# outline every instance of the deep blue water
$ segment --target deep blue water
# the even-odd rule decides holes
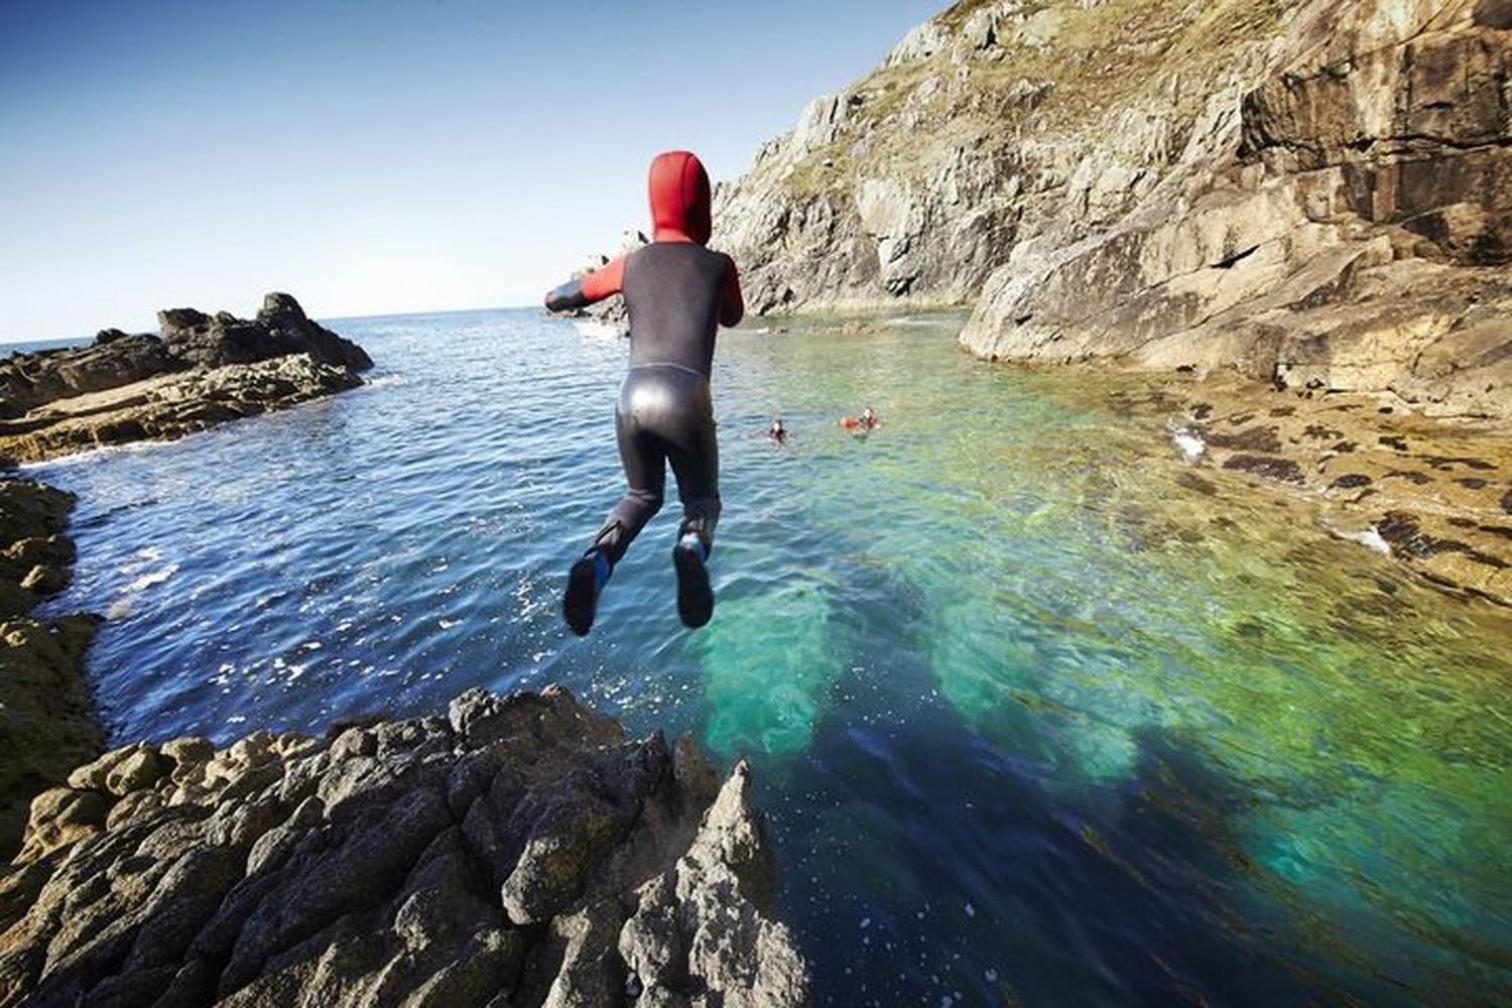
[[[724,334],[714,376],[726,508],[713,565],[720,606],[709,628],[690,634],[676,622],[670,555],[676,504],[657,517],[614,576],[589,639],[567,636],[558,613],[562,576],[620,492],[611,421],[624,345],[525,310],[334,321],[380,362],[368,388],[168,444],[124,449],[41,467],[41,476],[79,492],[77,579],[62,603],[108,614],[89,669],[114,739],[199,733],[224,741],[257,727],[320,729],[333,718],[374,711],[432,713],[469,685],[506,689],[559,681],[638,731],[692,732],[722,761],[749,754],[779,843],[783,914],[813,961],[821,1002],[839,1004],[1491,1004],[1512,987],[1512,804],[1508,800],[1512,621],[1503,610],[1443,597],[1367,550],[1329,537],[1303,502],[1280,503],[1214,473],[1218,495],[1193,491],[1159,417],[1129,416],[1110,396],[1123,380],[985,366],[956,350],[954,316]],[[870,402],[885,425],[864,441],[840,433],[833,420]],[[761,436],[774,409],[796,432],[785,449]]]

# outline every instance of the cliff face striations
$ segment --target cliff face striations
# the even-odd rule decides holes
[[[961,2],[909,34],[876,71],[840,93],[811,103],[794,130],[763,147],[750,174],[718,192],[715,243],[737,256],[755,310],[942,303],[975,306],[961,341],[981,356],[1058,361],[1104,358],[1145,368],[1226,369],[1285,388],[1390,393],[1431,414],[1512,419],[1512,335],[1500,320],[1511,306],[1512,144],[1512,4],[1504,0],[1103,0]]]

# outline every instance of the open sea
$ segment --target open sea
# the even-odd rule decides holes
[[[725,511],[711,564],[719,603],[710,626],[690,633],[677,622],[670,552],[678,516],[674,498],[614,572],[591,637],[570,637],[559,616],[564,573],[621,492],[612,416],[626,346],[528,309],[330,321],[380,362],[364,389],[170,443],[113,450],[31,468],[35,475],[78,492],[76,580],[54,607],[106,614],[88,669],[113,741],[203,733],[222,743],[256,728],[322,730],[334,717],[434,713],[470,685],[503,690],[559,682],[638,732],[692,733],[723,764],[747,754],[776,837],[782,888],[779,908],[812,963],[822,1005],[1476,1005],[1512,1000],[1512,612],[1440,594],[1372,550],[1330,536],[1310,507],[1207,470],[1194,482],[1161,417],[1131,415],[1112,393],[1133,379],[982,364],[955,347],[959,316],[922,316],[839,326],[789,321],[722,334],[714,379]],[[885,425],[863,440],[838,431],[834,420],[871,403]],[[785,448],[763,437],[779,409],[794,434]]]

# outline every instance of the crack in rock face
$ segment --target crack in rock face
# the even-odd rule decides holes
[[[221,750],[195,737],[108,752],[35,800],[21,851],[0,877],[0,1005],[493,1005],[800,1005],[809,1001],[809,973],[788,929],[770,917],[775,867],[763,817],[750,803],[750,771],[742,761],[722,785],[690,740],[626,739],[618,724],[583,707],[562,687],[501,696],[473,689],[452,702],[447,716],[359,724],[326,735],[254,733]]]

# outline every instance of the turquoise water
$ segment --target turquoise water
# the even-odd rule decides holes
[[[624,346],[524,310],[333,322],[381,362],[370,388],[171,443],[45,466],[41,475],[79,492],[77,579],[63,603],[109,614],[89,667],[115,739],[197,732],[225,740],[256,727],[319,729],[335,716],[432,712],[469,685],[504,689],[560,681],[639,731],[694,732],[718,757],[751,756],[780,848],[782,908],[813,962],[823,1004],[1467,1004],[1504,1002],[1512,990],[1511,613],[1433,592],[1367,549],[1329,537],[1305,503],[1254,494],[1210,471],[1195,482],[1166,438],[1166,419],[1123,409],[1120,379],[982,365],[954,348],[955,317],[726,333],[714,375],[726,508],[713,565],[720,606],[706,631],[684,632],[672,607],[674,506],[659,515],[614,576],[589,639],[566,636],[557,605],[564,571],[620,492],[611,420]],[[862,440],[836,430],[835,416],[875,405],[885,426]],[[795,434],[784,449],[762,436],[772,410],[781,410]]]

